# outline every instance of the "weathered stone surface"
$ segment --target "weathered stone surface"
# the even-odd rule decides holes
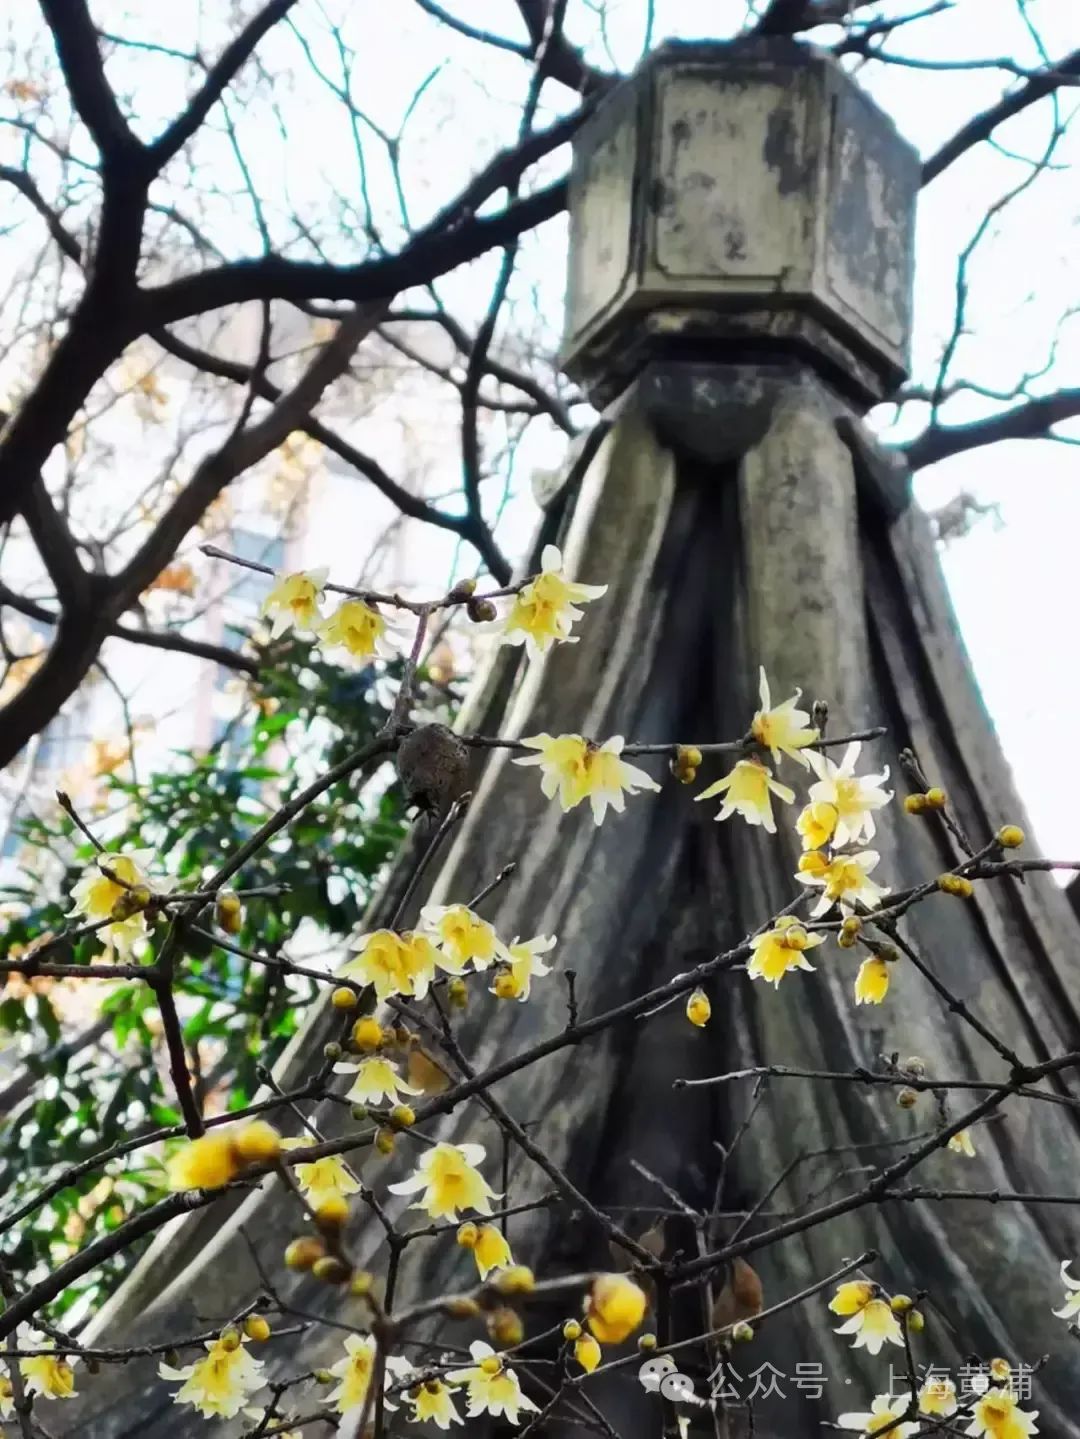
[[[577,138],[571,190],[571,256],[564,355],[566,368],[606,402],[651,354],[704,353],[715,363],[730,346],[744,362],[753,343],[767,351],[799,349],[838,384],[865,399],[879,398],[905,375],[909,342],[914,203],[920,181],[917,157],[886,118],[826,54],[789,41],[664,45],[637,73],[608,96]]]

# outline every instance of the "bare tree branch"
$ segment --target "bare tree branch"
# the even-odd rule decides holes
[[[93,139],[106,163],[123,154],[143,150],[142,146],[127,124],[105,75],[98,43],[98,37],[85,0],[39,0],[42,12],[51,31],[66,85],[77,113]]]
[[[1080,415],[1080,387],[1033,398],[1001,414],[955,426],[932,426],[910,443],[897,448],[913,469],[918,469],[973,449],[1011,439],[1048,439],[1054,425]]]

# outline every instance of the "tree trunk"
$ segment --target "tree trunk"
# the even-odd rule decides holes
[[[503,650],[462,721],[466,729],[624,734],[640,741],[735,739],[754,712],[759,663],[782,698],[796,685],[829,702],[832,734],[883,723],[889,734],[863,753],[875,770],[911,745],[977,844],[1023,814],[956,629],[924,516],[906,501],[906,485],[859,436],[852,414],[808,370],[743,366],[649,371],[623,402],[613,431],[584,478],[564,544],[571,574],[611,586],[579,626],[582,639],[527,669]],[[933,1099],[902,1112],[892,1089],[777,1079],[754,1100],[752,1082],[676,1092],[672,1082],[765,1063],[834,1070],[879,1067],[882,1053],[922,1056],[931,1075],[1002,1077],[1004,1063],[907,963],[898,964],[883,1007],[853,1005],[854,954],[830,944],[815,951],[816,974],[791,974],[777,991],[729,971],[712,988],[713,1021],[700,1033],[687,1025],[681,1004],[562,1051],[497,1085],[496,1096],[598,1205],[670,1206],[634,1159],[697,1207],[712,1206],[722,1151],[757,1106],[726,1167],[721,1208],[745,1211],[792,1165],[764,1214],[858,1191],[867,1166],[897,1157],[903,1137],[935,1127]],[[567,816],[541,796],[536,774],[487,753],[469,814],[433,886],[434,899],[467,900],[512,858],[518,873],[485,907],[502,936],[557,934],[556,969],[521,1006],[476,993],[460,1025],[461,1044],[478,1069],[560,1031],[567,1020],[563,969],[574,968],[582,1017],[624,1001],[732,945],[792,899],[798,850],[789,809],[775,838],[715,814],[674,781],[595,828],[584,806]],[[958,1370],[970,1354],[1032,1364],[1051,1354],[1034,1387],[1044,1434],[1080,1437],[1080,1370],[1066,1361],[1074,1342],[1050,1310],[1059,1297],[1057,1263],[1071,1253],[1068,1211],[1049,1205],[895,1201],[863,1209],[753,1254],[769,1304],[803,1288],[868,1247],[882,1254],[872,1273],[892,1290],[928,1293],[919,1362]],[[1080,988],[1071,962],[1077,921],[1048,877],[980,884],[972,901],[934,895],[904,920],[904,934],[949,988],[1029,1062],[1077,1044]],[[301,1307],[331,1313],[346,1299],[281,1270],[280,1253],[297,1228],[292,1199],[273,1184],[186,1218],[161,1237],[92,1327],[102,1343],[143,1342],[223,1319],[260,1290],[247,1241]],[[868,1360],[835,1335],[823,1294],[781,1315],[734,1357],[747,1394],[753,1370],[772,1364],[784,1395],[754,1402],[757,1435],[799,1436],[888,1388],[887,1355]],[[975,1134],[977,1158],[937,1152],[912,1175],[915,1184],[1042,1192],[1072,1185],[1080,1155],[1072,1110],[1015,1098]],[[193,1431],[191,1411],[173,1406],[153,1363],[139,1361],[84,1382],[86,1398],[64,1408],[65,1434],[179,1436]],[[514,1255],[543,1273],[609,1264],[605,1238],[566,1206],[509,1221]],[[879,818],[880,878],[897,889],[936,875],[956,860],[937,821],[909,818],[896,801]],[[471,1259],[446,1240],[409,1247],[400,1298],[468,1284]],[[661,1433],[660,1400],[645,1396],[630,1367],[599,1398],[621,1439]],[[270,1367],[280,1375],[337,1358],[340,1342],[330,1328],[275,1349]],[[282,1084],[310,1068],[332,1029],[326,1006],[315,1012],[279,1068]],[[438,1123],[439,1139],[479,1139],[497,1157],[502,1141],[473,1103]],[[529,1159],[511,1158],[511,1202],[548,1192],[551,1182]],[[408,1149],[401,1157],[364,1159],[363,1176],[395,1214],[384,1187],[408,1166]],[[386,1264],[380,1229],[363,1224],[351,1249],[375,1272]],[[823,1366],[825,1393],[819,1403],[792,1385],[797,1363]],[[701,1330],[698,1296],[687,1289],[672,1314],[679,1333]],[[445,1320],[438,1341],[466,1346],[476,1327]],[[385,920],[403,881],[400,865],[376,916]],[[668,1244],[692,1248],[692,1231],[672,1221]],[[331,1135],[342,1123],[328,1106],[317,1122]],[[715,757],[701,771],[703,783],[722,772]]]

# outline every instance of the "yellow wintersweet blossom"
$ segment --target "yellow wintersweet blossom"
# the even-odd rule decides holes
[[[40,1355],[19,1360],[19,1368],[28,1394],[36,1394],[45,1398],[66,1399],[75,1396],[75,1380],[72,1365],[60,1353]]]
[[[407,1397],[411,1407],[410,1420],[414,1423],[431,1423],[443,1430],[449,1430],[452,1424],[462,1424],[463,1420],[456,1410],[453,1390],[439,1379],[428,1379],[410,1390]]]
[[[511,1267],[514,1262],[509,1244],[499,1228],[494,1225],[488,1224],[478,1226],[475,1241],[470,1245],[477,1267],[480,1279],[484,1281],[493,1270]]]
[[[961,1154],[970,1158],[975,1157],[976,1151],[969,1130],[963,1129],[949,1139],[947,1146],[950,1151]]]
[[[506,947],[499,939],[492,925],[462,903],[450,906],[428,905],[421,910],[422,926],[439,948],[438,963],[446,972],[461,974],[470,961],[477,970],[487,969],[497,958],[506,956]]]
[[[376,609],[360,600],[353,599],[342,602],[334,613],[318,624],[318,635],[324,645],[330,648],[344,648],[354,659],[365,659],[377,655],[388,659],[398,652],[389,639],[390,631],[385,617]]]
[[[819,780],[808,790],[811,803],[827,803],[836,808],[837,814],[834,842],[837,846],[871,841],[875,832],[874,812],[888,803],[894,796],[880,787],[889,777],[888,766],[877,775],[855,776],[854,770],[861,748],[860,741],[853,741],[847,748],[839,766],[822,753],[808,750],[806,758]]]
[[[368,1104],[378,1104],[383,1101],[391,1105],[396,1104],[403,1093],[413,1095],[421,1094],[423,1090],[409,1083],[401,1077],[395,1064],[385,1058],[374,1056],[357,1061],[341,1061],[334,1065],[334,1073],[355,1073],[355,1079],[346,1097],[351,1103]]]
[[[602,1356],[600,1345],[592,1335],[584,1334],[577,1339],[574,1346],[574,1356],[578,1364],[588,1373],[592,1373],[600,1363]]]
[[[1039,1432],[1035,1421],[1038,1416],[1038,1411],[1027,1412],[1020,1409],[1015,1395],[1003,1389],[991,1388],[971,1409],[972,1421],[964,1432],[978,1439],[983,1435],[987,1439],[1026,1439],[1030,1435]]]
[[[272,617],[271,637],[275,639],[292,627],[299,633],[317,634],[322,620],[319,604],[328,573],[326,567],[304,572],[280,572],[275,575],[275,584],[263,602],[261,614]]]
[[[542,733],[519,741],[525,747],[538,750],[538,754],[514,759],[514,763],[523,766],[539,765],[542,771],[540,788],[548,799],[558,796],[562,809],[567,812],[588,798],[596,825],[601,823],[609,805],[619,814],[625,809],[624,791],[634,796],[639,790],[659,791],[660,785],[643,770],[622,760],[621,754],[625,741],[622,736],[613,736],[598,746],[577,734],[564,734],[556,737]]]
[[[765,670],[762,666],[759,671],[759,690],[761,707],[754,716],[750,732],[760,745],[770,751],[774,763],[779,763],[782,753],[806,767],[809,762],[801,750],[818,739],[818,730],[807,726],[810,714],[796,707],[803,691],[796,689],[792,697],[776,707],[772,707],[770,689]]]
[[[739,760],[729,773],[696,796],[695,800],[699,802],[720,794],[725,794],[724,804],[715,818],[721,822],[734,813],[739,813],[748,824],[763,826],[768,833],[776,834],[776,824],[773,816],[771,796],[774,794],[785,803],[792,803],[796,797],[794,791],[774,779],[769,767],[755,759]]]
[[[582,611],[575,606],[601,597],[608,587],[568,582],[563,572],[562,556],[556,546],[548,545],[543,549],[541,573],[523,587],[515,596],[510,611],[503,624],[501,642],[508,644],[524,643],[530,656],[536,658],[557,642],[576,642],[576,637],[570,634],[574,622],[582,617]]]
[[[810,913],[815,919],[827,912],[834,904],[838,904],[843,914],[852,913],[859,904],[867,909],[876,908],[889,889],[879,885],[869,877],[881,859],[876,851],[837,854],[830,861],[817,851],[811,851],[800,858],[796,880],[805,885],[822,888],[823,892]]]
[[[265,1121],[255,1120],[250,1123],[215,1129],[192,1141],[185,1142],[169,1159],[166,1165],[169,1187],[174,1190],[213,1189],[224,1187],[247,1165],[267,1162],[275,1159],[282,1145],[279,1133]]]
[[[804,850],[816,850],[829,843],[835,832],[838,820],[838,811],[834,805],[819,801],[805,806],[796,820],[796,829],[802,837],[802,846]]]
[[[307,1163],[298,1163],[292,1167],[292,1173],[312,1209],[317,1210],[329,1201],[346,1198],[358,1192],[361,1187],[358,1180],[350,1173],[343,1157],[339,1155],[332,1155]],[[287,1151],[308,1148],[314,1143],[311,1138],[297,1137],[283,1140],[282,1148]]]
[[[458,1145],[442,1142],[423,1152],[415,1171],[408,1179],[388,1186],[390,1193],[407,1194],[423,1191],[422,1196],[413,1207],[422,1208],[434,1219],[444,1218],[457,1219],[460,1210],[474,1210],[485,1215],[491,1214],[491,1199],[497,1197],[477,1168],[487,1154],[482,1145],[469,1143]]]
[[[641,1325],[648,1304],[646,1293],[635,1282],[623,1274],[600,1274],[594,1281],[586,1305],[587,1323],[594,1336],[602,1343],[619,1344]]]
[[[377,998],[381,1001],[396,995],[424,998],[435,975],[439,954],[429,937],[421,933],[405,932],[399,935],[387,928],[357,936],[354,942],[358,947],[358,953],[344,964],[339,972],[341,976],[355,978],[374,987]]]
[[[787,915],[779,917],[771,930],[754,936],[750,942],[752,955],[746,969],[750,979],[762,979],[778,988],[781,980],[790,970],[799,969],[813,972],[814,968],[805,958],[805,950],[816,947],[824,942],[824,935],[810,934],[794,916]]]
[[[10,1379],[5,1376],[0,1376],[0,1419],[8,1418],[14,1411],[14,1400],[13,1387]]]
[[[110,918],[117,909],[136,902],[138,890],[154,892],[145,870],[154,854],[152,850],[144,849],[121,853],[101,852],[94,857],[72,890],[73,907],[67,912],[69,916],[81,916],[87,923],[96,923]],[[147,935],[146,914],[140,909],[101,927],[96,933],[105,945],[105,957],[127,962]]]
[[[174,1403],[193,1405],[204,1417],[234,1418],[244,1407],[250,1395],[263,1386],[262,1363],[251,1356],[244,1346],[246,1341],[234,1331],[226,1331],[216,1340],[206,1342],[207,1356],[192,1364],[178,1368],[162,1362],[157,1372],[161,1378],[183,1384],[174,1396]]]
[[[508,1422],[515,1425],[520,1424],[520,1411],[525,1410],[538,1412],[537,1407],[522,1391],[515,1372],[506,1366],[504,1360],[484,1341],[476,1340],[470,1344],[470,1353],[475,1363],[469,1367],[450,1371],[446,1377],[452,1383],[464,1383],[467,1387],[468,1406],[467,1414],[471,1419],[485,1413],[495,1417],[505,1417]]]
[[[686,1014],[688,1021],[696,1027],[703,1028],[707,1025],[711,1016],[711,1003],[707,994],[703,989],[697,988],[689,996],[686,1006]]]
[[[957,1410],[956,1388],[952,1380],[946,1376],[929,1375],[918,1393],[919,1409],[920,1414],[948,1417]]]
[[[1055,1316],[1068,1320],[1073,1319],[1080,1311],[1080,1281],[1073,1278],[1069,1272],[1072,1260],[1063,1260],[1060,1266],[1060,1277],[1066,1288],[1066,1292],[1062,1308],[1054,1311]]]
[[[828,1307],[835,1315],[848,1316],[845,1323],[835,1329],[835,1334],[855,1334],[853,1348],[865,1347],[871,1355],[876,1355],[887,1342],[903,1346],[903,1337],[900,1324],[887,1301],[879,1297],[876,1285],[863,1281],[853,1281],[840,1284]]]
[[[376,1343],[371,1335],[348,1334],[344,1342],[346,1354],[328,1370],[340,1383],[327,1395],[327,1402],[334,1405],[340,1414],[361,1410],[364,1405],[374,1372],[376,1356]],[[391,1408],[396,1406],[387,1403],[386,1407]]]
[[[857,1431],[866,1439],[878,1435],[888,1435],[888,1439],[907,1439],[921,1429],[918,1423],[904,1422],[903,1417],[908,1411],[911,1403],[910,1397],[907,1393],[898,1395],[883,1394],[874,1398],[870,1412],[841,1414],[836,1421],[840,1428]]]
[[[863,961],[857,973],[854,990],[856,1004],[881,1004],[886,997],[890,980],[888,963],[879,956],[873,956]]]
[[[550,974],[550,968],[540,956],[549,952],[556,944],[556,936],[540,936],[527,940],[516,939],[508,946],[506,963],[502,965],[490,990],[501,998],[510,998],[525,1002],[530,996],[532,979]]]

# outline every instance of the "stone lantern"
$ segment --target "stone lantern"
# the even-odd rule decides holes
[[[804,359],[834,388],[861,406],[883,399],[907,374],[911,305],[914,203],[920,180],[917,154],[830,56],[792,41],[668,44],[606,98],[576,139],[570,200],[571,254],[563,364],[601,406],[622,390],[650,360],[680,357],[726,363],[784,357]]]

